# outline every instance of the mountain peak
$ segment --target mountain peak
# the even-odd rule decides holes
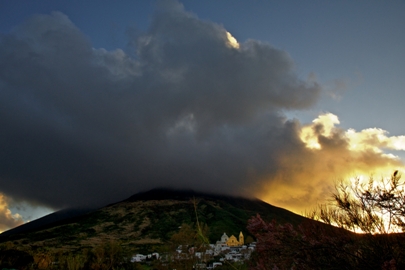
[[[241,197],[232,196],[228,195],[224,195],[213,193],[208,193],[196,191],[192,189],[183,189],[161,188],[156,188],[151,190],[143,192],[138,193],[133,195],[124,201],[134,202],[132,201],[155,200],[187,200],[191,199],[195,197],[200,197],[216,199],[225,199],[236,198],[241,199]]]
[[[29,250],[38,246],[52,247],[53,251],[77,250],[95,247],[101,243],[113,240],[121,243],[133,252],[157,244],[167,244],[173,234],[177,233],[181,224],[196,224],[198,214],[198,220],[209,228],[208,238],[214,242],[224,232],[235,235],[241,231],[248,236],[246,225],[250,217],[260,214],[266,220],[275,219],[282,223],[289,222],[297,225],[306,219],[287,210],[270,205],[258,199],[251,199],[227,195],[200,192],[188,189],[183,190],[166,188],[157,188],[144,192],[138,193],[124,200],[101,208],[64,219],[57,218],[59,213],[51,214],[45,219],[34,221],[29,224],[22,225],[19,229],[1,235],[0,242],[12,241],[21,247]]]

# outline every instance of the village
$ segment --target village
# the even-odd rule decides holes
[[[229,237],[225,232],[215,244],[209,244],[202,250],[198,250],[194,247],[179,246],[176,250],[175,254],[160,254],[156,252],[147,255],[139,254],[134,255],[131,259],[131,262],[136,262],[141,263],[159,259],[162,262],[166,262],[172,260],[193,260],[194,264],[194,269],[213,269],[226,263],[243,263],[249,259],[256,246],[255,242],[245,244],[243,233],[241,231],[237,239],[233,234]]]

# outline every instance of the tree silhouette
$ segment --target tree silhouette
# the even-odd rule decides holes
[[[405,190],[404,192],[405,183],[401,178],[401,174],[395,171],[388,180],[383,178],[377,182],[373,177],[369,177],[368,181],[362,181],[359,176],[351,183],[340,182],[337,186],[335,192],[332,196],[332,203],[321,205],[307,217],[314,219],[319,220],[325,223],[340,227],[348,230],[373,234],[377,233],[381,234],[397,232],[402,232],[405,228]]]
[[[359,177],[349,185],[341,182],[337,187],[330,204],[326,205],[321,205],[308,216],[312,219],[296,227],[290,224],[279,224],[275,221],[269,222],[264,221],[259,215],[250,219],[248,223],[248,229],[257,239],[256,251],[252,260],[252,269],[260,270],[267,269],[387,269],[405,269],[405,237],[403,233],[405,221],[405,201],[404,183],[396,170],[389,179],[383,179],[376,181],[371,176],[365,184]]]

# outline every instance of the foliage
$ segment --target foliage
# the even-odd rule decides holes
[[[245,240],[246,241],[244,241],[246,245],[248,245],[254,242],[254,240],[252,236],[248,235]]]
[[[74,254],[69,254],[66,259],[66,269],[71,270],[78,270],[83,269],[84,266],[86,261],[86,256],[85,256],[81,254],[72,255]]]
[[[326,206],[322,205],[309,216],[325,223],[322,223],[314,220],[305,222],[298,226],[294,226],[288,223],[280,224],[274,220],[268,223],[258,215],[250,219],[248,223],[248,229],[257,239],[256,251],[252,261],[252,269],[262,270],[271,268],[278,269],[405,269],[405,235],[401,233],[387,233],[395,228],[402,231],[404,227],[404,184],[400,179],[400,175],[396,171],[389,180],[377,182],[370,178],[367,184],[363,184],[358,178],[353,185],[348,186],[342,183],[337,187],[337,191],[333,196],[334,203]],[[357,231],[362,230],[362,234],[352,232],[348,230]]]
[[[401,175],[396,170],[389,179],[381,179],[381,181],[377,181],[371,176],[368,182],[362,182],[358,176],[351,185],[342,182],[336,187],[336,191],[332,196],[334,201],[329,205],[320,205],[319,208],[309,215],[309,217],[323,222],[329,224],[353,231],[368,233],[383,233],[402,232],[405,228],[405,193],[404,189],[405,183],[401,178]]]
[[[0,268],[3,269],[11,268],[24,269],[28,269],[32,264],[34,261],[33,257],[29,254],[27,252],[21,251],[14,249],[8,249],[6,250],[1,250],[0,253]]]
[[[218,266],[215,267],[216,270],[247,270],[247,266],[248,267],[246,264],[236,263],[231,263],[227,262],[222,265]]]
[[[22,250],[33,251],[38,248],[47,247],[51,248],[53,252],[77,252],[84,248],[92,249],[97,246],[100,240],[116,239],[120,241],[125,252],[139,252],[144,253],[146,249],[150,251],[156,250],[157,246],[166,244],[177,231],[181,224],[201,224],[201,231],[205,225],[209,226],[210,230],[199,234],[200,242],[208,242],[202,236],[206,237],[210,243],[215,242],[225,232],[232,235],[238,235],[241,229],[247,240],[249,233],[245,230],[247,219],[258,212],[265,218],[276,218],[281,221],[290,221],[295,224],[302,220],[302,216],[296,215],[286,210],[272,206],[259,200],[252,200],[225,196],[165,191],[163,198],[149,194],[140,200],[129,200],[110,205],[78,217],[59,221],[36,230],[30,230],[23,233],[0,235],[0,242],[4,243],[10,240]]]
[[[92,252],[91,269],[98,270],[106,270],[113,269],[119,265],[123,259],[122,249],[120,243],[113,241],[111,241],[104,244],[93,249]]]
[[[279,224],[274,220],[271,222],[266,222],[258,215],[249,220],[248,225],[248,229],[257,238],[256,251],[253,256],[252,265],[252,269],[262,270],[274,268],[287,269],[351,269],[352,261],[356,259],[354,256],[345,256],[346,253],[354,252],[355,249],[351,243],[351,237],[349,233],[344,231],[338,231],[313,222],[304,223],[296,227],[288,223],[284,224]]]
[[[38,229],[7,236],[0,236],[1,245],[6,249],[15,249],[24,250],[35,259],[36,263],[32,262],[32,269],[44,268],[53,269],[132,269],[141,267],[148,267],[152,269],[180,269],[184,268],[188,269],[200,261],[209,260],[208,256],[200,259],[184,256],[179,260],[175,260],[175,249],[180,245],[189,245],[193,247],[192,251],[187,248],[187,252],[203,252],[206,248],[208,243],[215,243],[223,233],[238,235],[241,230],[245,236],[245,242],[253,242],[252,235],[245,230],[247,219],[256,213],[260,213],[265,218],[274,217],[281,221],[290,221],[295,224],[305,218],[283,209],[274,207],[258,200],[253,200],[223,196],[215,196],[191,193],[184,196],[180,194],[174,195],[170,192],[165,192],[166,199],[147,197],[141,200],[119,202],[88,213],[79,217],[60,221]],[[167,262],[149,261],[144,264],[129,263],[131,256],[137,253],[148,254],[154,252],[172,255]],[[110,239],[115,239],[116,243],[109,243]],[[223,267],[232,267],[225,263]],[[234,266],[240,270],[242,266]]]
[[[49,251],[45,250],[38,252],[33,256],[34,258],[34,263],[37,267],[39,269],[48,269],[50,266],[53,260],[53,256],[52,255]]]
[[[176,248],[181,245],[184,246],[192,246],[195,244],[196,238],[196,231],[191,225],[183,223],[185,224],[182,224],[178,232],[172,235],[170,241],[173,245],[173,248]]]

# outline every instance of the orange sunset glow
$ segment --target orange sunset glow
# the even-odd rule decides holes
[[[300,138],[309,151],[300,156],[290,156],[280,159],[280,164],[285,170],[273,176],[269,184],[264,184],[258,196],[264,200],[275,205],[286,208],[294,212],[301,214],[309,211],[321,203],[326,203],[334,190],[334,186],[339,180],[350,181],[358,177],[365,179],[372,177],[379,179],[388,178],[395,170],[404,171],[405,168],[400,158],[389,151],[399,151],[405,149],[405,136],[389,136],[387,131],[376,128],[365,129],[357,132],[353,129],[344,130],[336,126],[340,123],[337,116],[330,113],[320,115],[311,124],[302,126],[300,132]]]

